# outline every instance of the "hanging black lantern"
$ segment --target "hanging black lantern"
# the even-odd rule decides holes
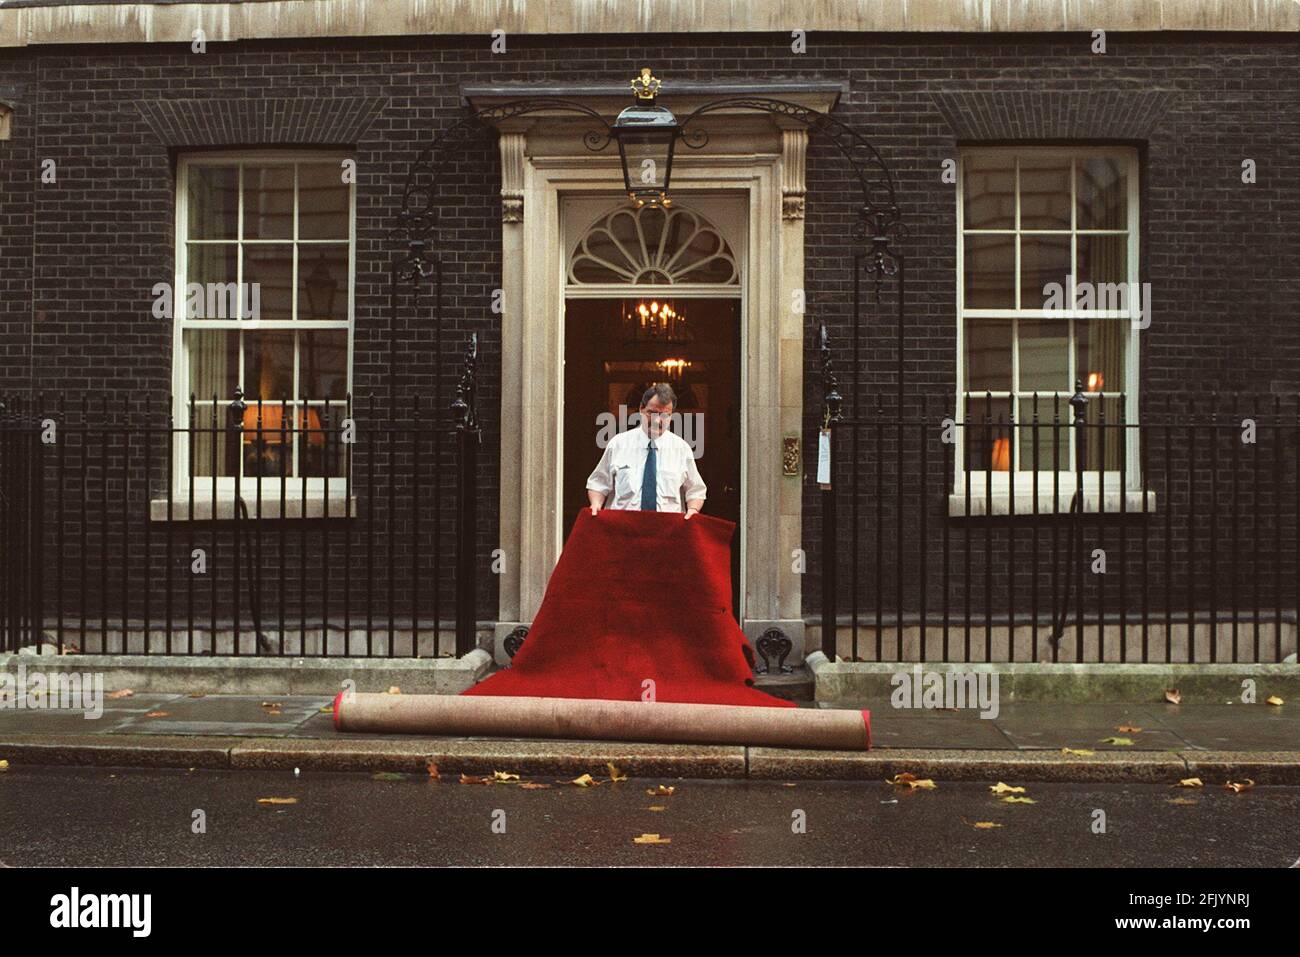
[[[620,113],[612,128],[612,134],[618,143],[626,187],[630,197],[637,206],[670,206],[668,192],[675,145],[681,131],[675,115],[667,108],[654,104],[662,81],[653,77],[650,68],[642,68],[640,77],[630,81],[637,102]]]

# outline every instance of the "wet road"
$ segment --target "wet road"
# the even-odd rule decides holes
[[[397,779],[354,773],[42,768],[13,767],[0,774],[0,862],[10,866],[366,865],[753,865],[1201,867],[1224,866],[1290,867],[1300,856],[1300,787],[1258,787],[1238,795],[1214,785],[1198,791],[1152,785],[1027,784],[1031,804],[1004,804],[983,784],[943,783],[934,790],[911,791],[881,782],[776,782],[682,779],[636,779],[584,788],[550,778],[525,779],[550,788],[525,789],[519,783],[479,785],[412,775]],[[671,843],[635,843],[642,834],[659,834]],[[660,784],[676,788],[671,796],[645,793]],[[296,804],[261,804],[259,798],[291,798]],[[977,829],[981,821],[1003,826]]]

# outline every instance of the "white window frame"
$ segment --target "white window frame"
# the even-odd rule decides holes
[[[340,164],[354,157],[346,151],[283,150],[234,152],[199,152],[182,154],[177,162],[174,247],[172,383],[174,439],[172,520],[188,517],[189,471],[189,361],[184,334],[186,330],[341,329],[339,320],[266,321],[258,319],[189,319],[185,317],[188,258],[188,178],[190,169],[199,166],[259,165],[328,162]],[[331,514],[345,515],[344,495],[350,481],[346,475],[330,476],[290,476],[283,480],[285,502],[294,502],[299,514],[317,513],[315,506],[303,512],[303,495],[321,505],[328,487]],[[356,183],[349,183],[348,253],[346,394],[352,395],[355,324],[356,235]],[[216,476],[215,487],[217,502],[213,508],[213,476],[193,475],[197,518],[236,516],[228,505],[234,501],[235,476]],[[252,515],[260,491],[263,518],[278,515],[282,479],[278,476],[243,476],[242,446],[238,460],[240,492]],[[298,238],[299,217],[296,173],[292,241],[295,250],[304,245],[340,245],[341,239],[315,240]],[[241,171],[238,236],[246,244],[284,244],[286,240],[243,240],[243,183]],[[299,256],[295,255],[292,289],[293,314],[297,316]],[[345,407],[342,400],[310,401],[311,407]],[[153,517],[166,517],[165,500],[153,502]],[[237,280],[241,305],[243,301],[243,264],[240,256]],[[294,397],[298,391],[299,363],[295,361]],[[243,348],[236,380],[243,383]],[[219,406],[227,406],[234,396],[220,397]],[[200,432],[207,427],[206,416],[199,415]],[[201,407],[205,413],[212,400],[208,398]],[[199,502],[206,503],[199,515]]]
[[[1071,224],[1068,230],[1021,229],[1019,166],[1016,170],[1015,219],[1013,228],[966,230],[964,177],[967,157],[1011,156],[1062,159],[1109,158],[1126,163],[1128,283],[1140,283],[1140,192],[1138,151],[1129,147],[1049,147],[1027,146],[967,147],[959,149],[956,200],[956,391],[955,422],[963,423],[965,408],[965,352],[964,329],[967,319],[992,318],[1009,321],[1042,318],[1071,321],[1069,358],[1071,383],[1075,380],[1076,344],[1073,323],[1075,319],[1128,322],[1123,389],[1100,393],[1109,396],[1125,392],[1125,416],[1130,425],[1138,422],[1139,323],[1143,304],[1129,296],[1124,310],[1077,310],[1067,289],[1068,309],[1020,309],[1020,243],[1015,242],[1016,272],[1013,282],[1017,305],[1014,309],[965,309],[965,240],[967,235],[1069,235],[1072,270],[1078,259],[1077,165],[1071,163]],[[1069,470],[1060,471],[1061,500],[1053,507],[1054,476],[1052,469],[1015,469],[1016,513],[1033,513],[1033,477],[1038,474],[1039,514],[1068,510],[1076,485],[1076,450],[1073,438],[1069,438]],[[1138,428],[1126,429],[1125,457],[1126,469],[1101,471],[1105,511],[1143,511]],[[1013,472],[972,468],[970,472],[970,514],[1007,514]],[[957,425],[950,515],[966,514],[965,427]],[[1019,405],[1032,394],[1018,392],[1019,334],[1012,334],[1012,391],[992,392],[993,399],[1010,399],[1020,428]],[[1089,468],[1083,474],[1084,511],[1099,511],[1098,470]],[[1039,426],[1050,429],[1054,397],[1039,393]],[[1063,438],[1071,429],[1072,413],[1067,401],[1072,390],[1061,397]],[[1082,230],[1082,235],[1118,234],[1124,230]],[[1126,502],[1120,503],[1120,476],[1127,478]],[[1001,501],[984,502],[990,489]],[[969,427],[980,429],[984,423],[977,419]],[[1015,449],[1015,465],[1021,466],[1021,457]],[[1101,394],[1085,392],[1091,402]],[[981,398],[987,393],[977,392],[970,398]],[[1146,508],[1152,511],[1153,503],[1149,497]]]

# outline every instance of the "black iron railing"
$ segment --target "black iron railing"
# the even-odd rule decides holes
[[[821,491],[821,648],[832,660],[1198,662],[1282,661],[1295,652],[1297,595],[1300,591],[1299,397],[1236,395],[1144,396],[1139,416],[1123,394],[969,395],[956,410],[952,398],[917,398],[900,405],[893,395],[864,396],[856,418],[846,417],[833,375],[825,364],[826,424],[832,435],[831,483]]]
[[[364,399],[255,401],[148,398],[129,415],[114,411],[108,402],[42,396],[9,400],[0,424],[0,617],[4,651],[40,645],[61,653],[431,657],[469,652],[477,643],[474,570],[478,543],[476,453],[482,437],[473,400],[476,345],[472,340],[456,399],[449,410],[414,396],[392,415],[377,414],[373,395]]]

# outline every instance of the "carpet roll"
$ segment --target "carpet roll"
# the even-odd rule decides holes
[[[852,750],[870,749],[870,719],[868,711],[615,700],[519,696],[399,695],[376,693],[340,693],[334,701],[334,723],[337,730],[382,733],[557,738],[635,742],[716,744]]]

